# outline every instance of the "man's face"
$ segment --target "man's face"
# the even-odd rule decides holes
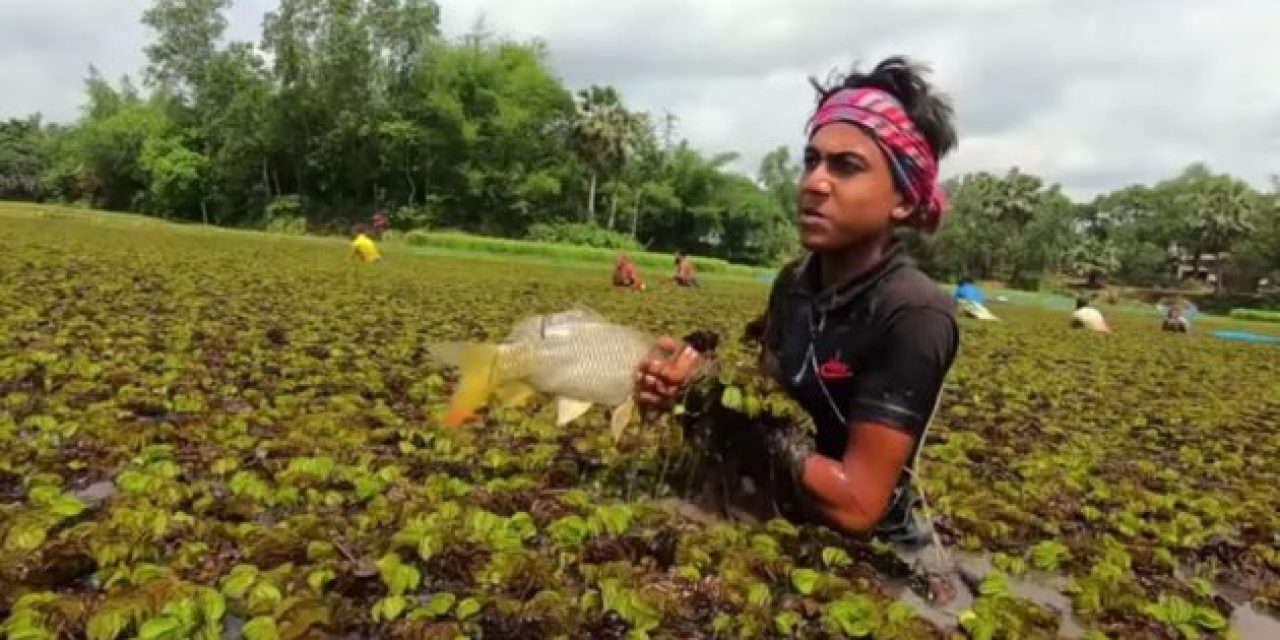
[[[901,205],[886,158],[877,143],[859,127],[844,123],[832,123],[821,128],[813,137],[804,152],[804,168],[798,196],[797,226],[802,244],[811,251],[832,251],[839,250],[888,233],[895,221],[905,219],[910,211]]]

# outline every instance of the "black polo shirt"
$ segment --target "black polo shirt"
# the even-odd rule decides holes
[[[771,291],[765,324],[763,361],[766,369],[813,418],[817,428],[816,446],[820,454],[838,460],[843,458],[851,423],[864,420],[882,423],[904,431],[915,439],[913,453],[917,451],[940,394],[941,387],[958,350],[959,338],[949,295],[913,264],[900,242],[894,241],[879,264],[849,281],[821,290],[818,259],[810,254],[782,268]]]

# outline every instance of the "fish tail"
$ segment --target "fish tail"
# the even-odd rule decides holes
[[[478,408],[485,404],[495,388],[495,364],[498,354],[498,346],[483,344],[464,344],[457,346],[456,356],[457,364],[461,374],[460,381],[451,398],[443,419],[444,423],[451,428],[456,428],[473,416]]]

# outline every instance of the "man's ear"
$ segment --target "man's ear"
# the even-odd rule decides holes
[[[909,222],[915,213],[915,208],[905,203],[903,199],[899,196],[895,205],[891,213],[891,219],[896,222],[901,223]]]

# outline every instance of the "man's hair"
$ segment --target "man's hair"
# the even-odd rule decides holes
[[[1089,305],[1089,300],[1083,297],[1079,297],[1076,301],[1076,309],[1083,308]]]
[[[963,285],[972,284],[973,280],[967,276],[959,278],[957,284],[963,286]]]
[[[928,67],[901,56],[892,56],[883,60],[868,73],[859,72],[856,64],[848,74],[836,77],[825,86],[814,78],[809,79],[818,93],[818,105],[822,104],[826,99],[843,89],[876,88],[891,94],[903,107],[909,118],[929,144],[936,161],[940,159],[957,146],[957,136],[952,123],[953,110],[948,97],[935,91],[923,76],[929,72]]]

